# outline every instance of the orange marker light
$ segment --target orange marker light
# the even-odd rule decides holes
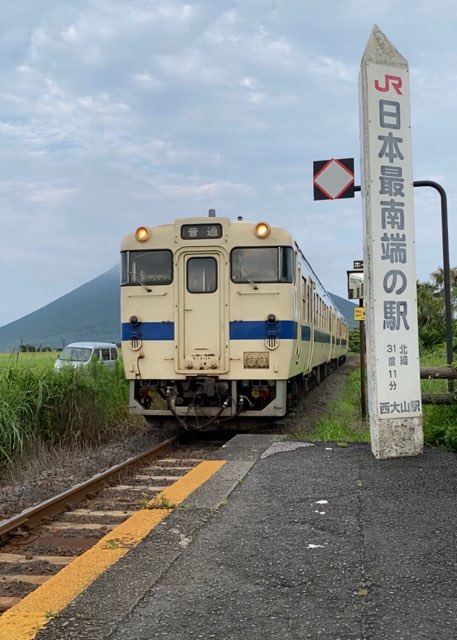
[[[255,230],[255,234],[260,238],[266,238],[270,235],[271,231],[271,228],[269,224],[265,222],[261,222],[256,225]]]
[[[148,240],[150,234],[149,233],[149,229],[145,227],[140,227],[136,229],[135,235],[137,240],[141,242]]]

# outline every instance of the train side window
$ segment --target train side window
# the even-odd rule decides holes
[[[294,282],[295,268],[294,269],[295,257],[295,253],[291,247],[279,247],[279,282]]]
[[[128,260],[129,256],[129,252],[125,251],[121,253],[121,285],[125,285],[128,284],[129,278]]]
[[[186,266],[187,270],[187,290],[191,293],[212,293],[216,291],[217,287],[217,263],[215,258],[211,257],[197,257],[188,259]]]

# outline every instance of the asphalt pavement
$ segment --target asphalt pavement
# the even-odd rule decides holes
[[[38,640],[147,640],[151,639],[182,640],[211,639],[224,640],[315,639],[338,640],[457,640],[457,455],[429,448],[419,457],[375,460],[368,446],[279,442],[275,435],[236,436],[213,457],[228,461],[207,483],[190,496],[137,546],[98,579],[37,635]]]

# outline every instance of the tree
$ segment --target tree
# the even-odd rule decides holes
[[[457,302],[457,267],[449,269],[450,290],[451,304],[451,309],[452,315],[454,318],[456,314]],[[430,275],[431,276],[436,286],[444,297],[444,269],[440,267]]]
[[[417,282],[417,289],[418,311],[419,336],[422,345],[427,347],[444,342],[446,333],[445,324],[444,283],[444,269],[439,266],[431,275],[432,282]],[[451,293],[451,311],[454,317],[457,306],[457,266],[449,270]]]
[[[35,346],[31,344],[22,343],[24,344],[20,344],[19,349],[20,352],[36,352],[37,350]]]
[[[429,282],[421,282],[417,281],[417,288],[418,321],[419,337],[421,344],[426,347],[430,347],[443,342],[445,337],[445,321],[444,300],[441,291],[437,285]]]
[[[432,272],[431,276],[437,286],[441,288],[444,286],[444,269],[441,267],[437,267],[436,271]],[[450,269],[449,273],[450,277],[450,283],[451,289],[457,289],[457,267],[455,267]]]

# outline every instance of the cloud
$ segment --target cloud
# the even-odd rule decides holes
[[[311,72],[318,75],[334,77],[335,79],[353,83],[357,76],[358,69],[353,65],[347,65],[340,60],[325,56],[319,56],[313,60],[310,60],[308,67]]]
[[[324,3],[303,4],[294,0],[241,2],[201,0],[79,0],[78,4],[51,0],[36,3],[16,0],[4,14],[0,28],[0,176],[3,233],[0,250],[13,252],[11,260],[21,263],[10,240],[18,223],[24,230],[16,251],[26,247],[40,283],[43,300],[52,298],[49,255],[57,233],[63,249],[58,258],[60,283],[74,284],[74,264],[85,264],[79,278],[92,277],[117,261],[120,237],[137,224],[165,223],[178,216],[201,214],[216,203],[218,213],[267,220],[293,230],[317,272],[332,287],[332,260],[337,267],[335,293],[344,294],[344,270],[361,254],[361,200],[325,204],[312,202],[312,162],[317,159],[354,156],[359,168],[358,73],[361,56],[375,21],[410,62],[415,178],[438,177],[448,190],[451,234],[456,224],[452,214],[457,202],[454,113],[457,102],[453,20],[457,11],[450,1],[439,0],[438,10],[419,0],[413,10],[390,0],[378,6],[358,0],[344,0],[329,7]],[[421,193],[417,205],[419,268],[430,273],[439,258],[440,230],[436,198]],[[3,317],[14,312],[15,301],[9,299]],[[21,273],[19,266],[7,272]]]
[[[29,201],[45,205],[54,205],[59,204],[73,195],[78,190],[74,189],[64,189],[36,189],[30,192],[25,198]]]
[[[176,184],[158,184],[154,185],[154,189],[160,196],[174,198],[196,198],[200,199],[205,198],[211,198],[224,196],[248,194],[252,191],[252,187],[244,184],[236,184],[229,182],[223,182],[219,183],[206,183],[182,185]]]

